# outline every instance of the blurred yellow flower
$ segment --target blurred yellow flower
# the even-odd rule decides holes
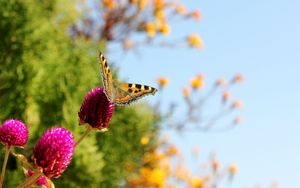
[[[220,162],[218,160],[214,159],[212,162],[212,167],[214,172],[217,172],[219,170],[220,166]]]
[[[182,90],[184,98],[185,97],[189,97],[190,93],[190,91],[188,87],[184,87]]]
[[[194,188],[203,188],[204,184],[204,180],[202,178],[198,177],[192,177],[191,183],[191,187]]]
[[[239,73],[235,75],[233,79],[233,82],[240,83],[244,81],[244,76],[240,73]]]
[[[164,8],[165,4],[166,3],[162,0],[154,0],[154,9],[160,9]]]
[[[240,100],[235,100],[232,105],[232,108],[242,108],[244,105],[242,101]]]
[[[238,168],[237,164],[233,163],[229,165],[228,168],[228,172],[232,175],[236,174],[238,172]]]
[[[116,4],[114,0],[102,0],[102,3],[105,8],[112,9],[114,8]]]
[[[148,0],[137,0],[138,2],[137,1],[138,10],[140,10],[140,11],[144,9],[147,5],[148,4]]]
[[[166,178],[166,174],[163,170],[159,168],[154,168],[156,169],[153,169],[149,177],[148,178],[148,182],[154,186],[156,186],[162,188],[164,187],[165,182]]]
[[[176,5],[175,9],[175,13],[182,14],[182,15],[186,14],[187,11],[185,6],[181,4],[177,5]]]
[[[195,89],[199,89],[204,87],[204,76],[200,74],[201,75],[198,75],[190,81],[191,85],[192,88]]]
[[[168,85],[169,83],[169,79],[165,77],[159,77],[157,80],[158,83],[160,87],[164,87]]]
[[[147,5],[148,4],[148,0],[129,0],[129,3],[134,4],[137,6],[139,11],[143,10]]]
[[[187,38],[187,43],[192,47],[199,48],[197,49],[202,49],[204,46],[203,40],[196,34],[191,34],[193,35],[189,35]]]
[[[168,24],[164,23],[163,23],[160,28],[160,31],[163,35],[168,36],[170,34],[171,30]]]
[[[171,146],[167,149],[166,154],[169,155],[176,155],[178,152],[177,148],[175,147],[177,146]]]
[[[222,95],[223,102],[229,101],[228,100],[230,97],[230,93],[228,91],[224,91]]]
[[[196,10],[191,13],[191,17],[197,21],[199,21],[201,18],[201,12],[198,10]]]
[[[144,163],[151,163],[159,161],[165,158],[166,156],[165,154],[160,152],[154,151],[155,152],[151,152],[145,155],[143,159],[144,161]]]
[[[162,22],[166,21],[165,14],[163,10],[161,9],[159,9],[154,12],[154,17],[158,20]]]
[[[140,171],[141,176],[145,178],[149,177],[151,173],[151,170],[150,169],[145,167],[141,167],[139,171]]]
[[[156,28],[155,23],[151,22],[147,22],[149,23],[146,23],[146,30],[148,37],[150,37],[151,38],[155,36],[156,32]]]
[[[143,136],[140,141],[141,144],[143,145],[147,145],[149,142],[149,137],[145,136]]]

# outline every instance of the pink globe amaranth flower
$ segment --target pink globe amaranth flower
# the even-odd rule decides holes
[[[79,123],[81,124],[88,123],[91,127],[99,129],[103,129],[108,127],[111,118],[113,113],[114,108],[114,104],[108,100],[104,92],[103,88],[96,87],[90,91],[89,92],[86,96],[83,102],[79,112],[78,114],[79,118]]]
[[[62,127],[56,126],[46,131],[44,134],[36,144],[33,151],[33,157],[34,165],[43,169],[43,174],[49,178],[57,178],[61,176],[68,166],[72,159],[74,151],[75,143],[73,134],[69,131]]]
[[[0,128],[0,142],[8,146],[17,146],[22,147],[27,143],[28,137],[28,131],[27,127],[22,121],[13,119],[8,119],[10,120],[6,120]]]

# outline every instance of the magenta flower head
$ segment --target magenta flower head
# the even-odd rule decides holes
[[[80,109],[80,112],[78,113],[79,119],[79,123],[81,124],[88,123],[91,127],[99,129],[104,129],[108,127],[114,108],[114,104],[108,100],[104,92],[103,88],[96,87],[90,91],[89,92],[86,96],[84,100]]]
[[[23,122],[19,120],[9,119],[10,120],[6,120],[0,128],[0,142],[8,146],[17,146],[22,147],[27,143],[28,137],[28,131],[27,127]]]
[[[57,178],[61,176],[68,166],[72,159],[74,151],[75,143],[73,134],[69,131],[62,127],[56,126],[46,131],[44,134],[36,144],[33,151],[33,157],[34,165],[43,169],[43,174],[49,178]]]

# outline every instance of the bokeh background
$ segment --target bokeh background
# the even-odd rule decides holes
[[[102,85],[100,70],[97,60],[98,52],[103,51],[114,73],[115,79],[154,86],[160,89],[156,95],[147,97],[127,107],[116,107],[108,132],[91,134],[77,149],[71,165],[61,178],[52,180],[57,187],[233,187],[280,187],[287,188],[300,186],[298,181],[300,177],[298,125],[300,121],[298,112],[300,103],[299,74],[299,46],[300,42],[299,11],[300,3],[294,0],[280,1],[267,0],[263,1],[161,1],[157,0],[107,1],[103,0],[61,1],[10,0],[0,2],[0,32],[1,36],[0,55],[0,123],[9,118],[22,119],[30,128],[30,140],[25,149],[16,149],[30,158],[35,142],[49,127],[59,124],[69,129],[78,137],[84,132],[84,128],[78,126],[77,112],[85,95],[90,89]],[[16,187],[24,178],[20,162],[10,157],[5,183],[6,187]],[[1,162],[4,155],[4,149],[1,149]]]

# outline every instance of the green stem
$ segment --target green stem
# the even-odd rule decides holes
[[[2,188],[3,183],[4,179],[5,172],[6,168],[9,155],[11,147],[7,145],[6,144],[5,151],[5,155],[4,162],[2,167],[2,171],[0,179],[0,188]]]
[[[31,186],[32,184],[36,183],[36,182],[38,179],[39,178],[44,174],[38,171],[35,171],[33,175],[27,178],[23,183],[18,186],[18,188],[27,188]]]
[[[87,136],[90,134],[93,129],[93,127],[89,126],[88,127],[84,134],[80,137],[78,141],[76,142],[75,147]]]

